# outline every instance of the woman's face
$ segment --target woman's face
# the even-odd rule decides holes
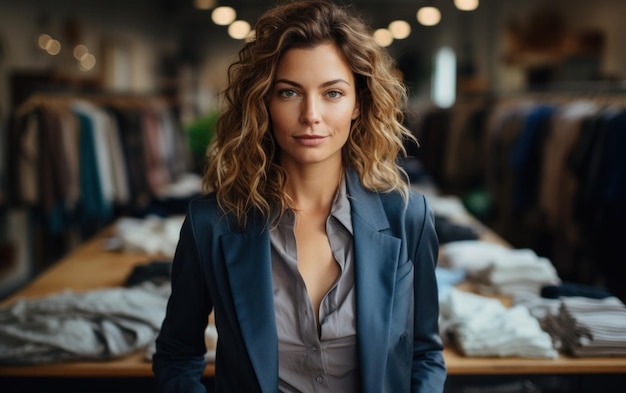
[[[345,59],[334,44],[328,43],[308,48],[293,48],[284,53],[277,66],[275,81],[269,102],[269,108],[275,138],[279,146],[280,161],[282,166],[299,165],[297,166],[325,164],[341,165],[341,149],[348,139],[351,123],[359,114],[354,77]]]

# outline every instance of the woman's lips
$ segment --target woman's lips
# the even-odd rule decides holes
[[[295,140],[302,145],[307,146],[316,146],[322,143],[326,138],[327,137],[316,135],[303,135],[295,137]]]

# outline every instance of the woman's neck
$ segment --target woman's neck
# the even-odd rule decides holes
[[[297,211],[320,211],[329,212],[335,197],[338,187],[343,176],[343,168],[339,167],[329,172],[329,168],[311,168],[309,167],[295,171],[293,170],[288,170],[289,181],[286,187],[286,191],[293,201],[294,207]]]

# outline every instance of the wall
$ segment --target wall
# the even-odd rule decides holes
[[[108,87],[135,92],[143,92],[152,90],[156,83],[155,71],[158,67],[159,55],[165,51],[175,50],[174,34],[176,27],[162,23],[163,17],[149,0],[122,1],[118,0],[96,1],[64,1],[22,0],[18,1],[0,0],[0,42],[2,46],[2,56],[0,60],[0,114],[6,119],[9,103],[9,73],[14,70],[29,70],[34,71],[51,70],[67,78],[86,78],[107,77],[106,82]],[[37,37],[42,33],[47,33],[67,43],[68,29],[73,21],[78,23],[74,25],[72,35],[79,41],[87,46],[96,56],[97,62],[94,68],[86,72],[80,70],[66,46],[58,56],[51,56],[37,46]],[[114,52],[121,54],[128,50],[128,59],[118,59],[117,67],[127,67],[129,74],[122,79],[128,82],[126,86],[120,86],[113,76],[102,75],[107,64],[103,54]]]
[[[209,11],[194,11],[165,0],[54,1],[36,0],[0,0],[0,43],[2,50],[0,60],[0,117],[6,118],[8,108],[7,73],[14,69],[54,69],[63,74],[87,77],[105,77],[109,87],[134,91],[151,91],[159,82],[158,70],[164,54],[187,58],[196,65],[192,82],[201,84],[200,98],[207,102],[213,102],[206,94],[220,89],[223,85],[227,61],[238,49],[239,43],[228,38],[223,27],[214,26],[209,19]],[[382,27],[394,18],[403,17],[409,19],[414,32],[408,39],[396,42],[388,49],[397,57],[413,68],[410,76],[418,94],[426,93],[433,52],[444,44],[456,50],[460,60],[470,62],[475,69],[475,77],[495,91],[519,90],[524,81],[519,67],[502,65],[502,55],[506,45],[502,34],[507,24],[512,20],[528,22],[528,15],[539,6],[552,6],[560,11],[568,31],[596,28],[603,29],[606,39],[601,61],[603,74],[624,78],[626,67],[626,51],[622,50],[626,37],[626,29],[622,28],[622,16],[626,14],[626,2],[619,0],[604,0],[591,2],[583,0],[520,1],[516,0],[482,0],[479,9],[473,12],[463,12],[455,9],[451,0],[437,2],[444,17],[439,25],[431,27],[419,26],[414,17],[417,6],[414,2],[397,2],[398,7],[392,8],[382,2],[356,0],[356,8],[362,9],[374,28]],[[36,47],[36,39],[46,23],[50,32],[62,36],[67,21],[73,18],[79,21],[79,32],[82,42],[100,51],[104,45],[113,46],[118,55],[128,52],[131,57],[127,62],[129,74],[122,78],[111,76],[112,65],[103,60],[92,70],[86,73],[79,71],[69,55],[52,57]],[[264,7],[262,2],[256,1],[248,11],[240,14],[252,21]],[[246,4],[245,0],[233,4]]]
[[[557,11],[562,18],[563,26],[563,32],[568,38],[581,32],[600,31],[603,35],[604,43],[600,57],[600,75],[605,78],[617,78],[622,79],[626,78],[626,57],[622,49],[626,38],[626,31],[622,26],[620,15],[626,15],[626,2],[619,0],[606,0],[590,2],[578,0],[572,1],[562,0],[540,1],[527,1],[519,2],[509,0],[506,6],[499,11],[500,17],[496,19],[503,30],[504,24],[512,19],[530,24],[533,11],[541,7],[551,7]],[[501,39],[499,53],[503,52],[504,43]],[[502,85],[502,90],[506,91],[508,86]],[[496,63],[497,58],[491,60]]]

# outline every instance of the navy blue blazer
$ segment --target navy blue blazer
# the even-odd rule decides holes
[[[213,310],[218,334],[214,381],[217,392],[278,392],[278,345],[273,298],[269,234],[266,221],[251,213],[246,230],[239,230],[230,219],[223,216],[213,195],[206,195],[190,203],[172,266],[172,290],[162,328],[156,342],[156,352],[153,358],[153,370],[162,389],[168,392],[204,392],[199,378],[204,369],[204,331],[209,313]],[[442,392],[446,374],[438,328],[438,304],[435,266],[438,253],[438,245],[432,213],[424,197],[412,191],[407,206],[397,193],[372,193],[362,188],[357,173],[350,170],[346,178],[348,195],[351,205],[354,236],[357,335],[362,391],[375,393],[428,392]]]

